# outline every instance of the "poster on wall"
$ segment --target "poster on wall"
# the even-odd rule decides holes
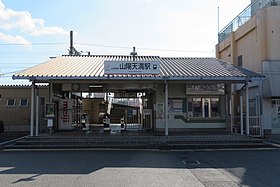
[[[182,112],[183,110],[183,100],[181,99],[169,99],[168,102],[168,111],[171,112]]]
[[[164,104],[162,103],[157,103],[156,114],[156,118],[159,119],[164,119]]]
[[[46,106],[46,117],[55,117],[55,104],[53,103],[47,103]]]

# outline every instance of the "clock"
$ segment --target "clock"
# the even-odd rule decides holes
[[[80,85],[78,84],[72,84],[72,90],[74,91],[78,91],[80,89]]]

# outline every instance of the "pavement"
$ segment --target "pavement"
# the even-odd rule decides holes
[[[156,187],[183,187],[187,186],[194,187],[238,187],[243,186],[266,187],[276,187],[280,186],[279,174],[280,172],[280,149],[266,150],[258,150],[196,151],[169,151],[165,152],[151,151],[118,151],[68,150],[27,150],[14,151],[8,150],[0,151],[0,187],[15,186],[44,186],[48,187],[55,186],[80,186],[115,187],[119,186],[132,187],[143,187],[147,186]]]

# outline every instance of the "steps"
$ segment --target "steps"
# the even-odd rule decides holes
[[[50,136],[52,135],[44,137],[27,137],[21,140],[15,142],[14,144],[6,146],[5,149],[52,149],[75,148],[85,148],[120,149],[146,149],[169,150],[173,149],[177,150],[185,149],[189,149],[193,150],[198,149],[219,149],[242,148],[271,148],[273,145],[266,143],[261,139],[256,139],[251,137],[234,135],[208,135],[186,136],[136,136],[109,135],[91,136],[78,136],[74,137],[58,136]]]

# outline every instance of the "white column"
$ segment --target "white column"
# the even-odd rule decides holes
[[[165,81],[165,107],[164,105],[165,111],[165,135],[168,136],[168,83],[169,82]]]
[[[249,96],[248,81],[246,84],[246,134],[249,135]]]
[[[37,94],[36,99],[36,123],[35,136],[38,136],[39,128],[39,97]]]
[[[233,129],[234,119],[234,95],[229,96],[231,97],[230,102],[230,118],[231,116],[230,123],[231,133],[233,133]]]
[[[34,134],[34,112],[35,96],[35,83],[33,80],[32,84],[31,95],[31,106],[30,113],[31,111],[30,124],[30,136],[33,136]]]
[[[242,91],[240,94],[240,132],[242,136],[243,134],[243,100]]]

